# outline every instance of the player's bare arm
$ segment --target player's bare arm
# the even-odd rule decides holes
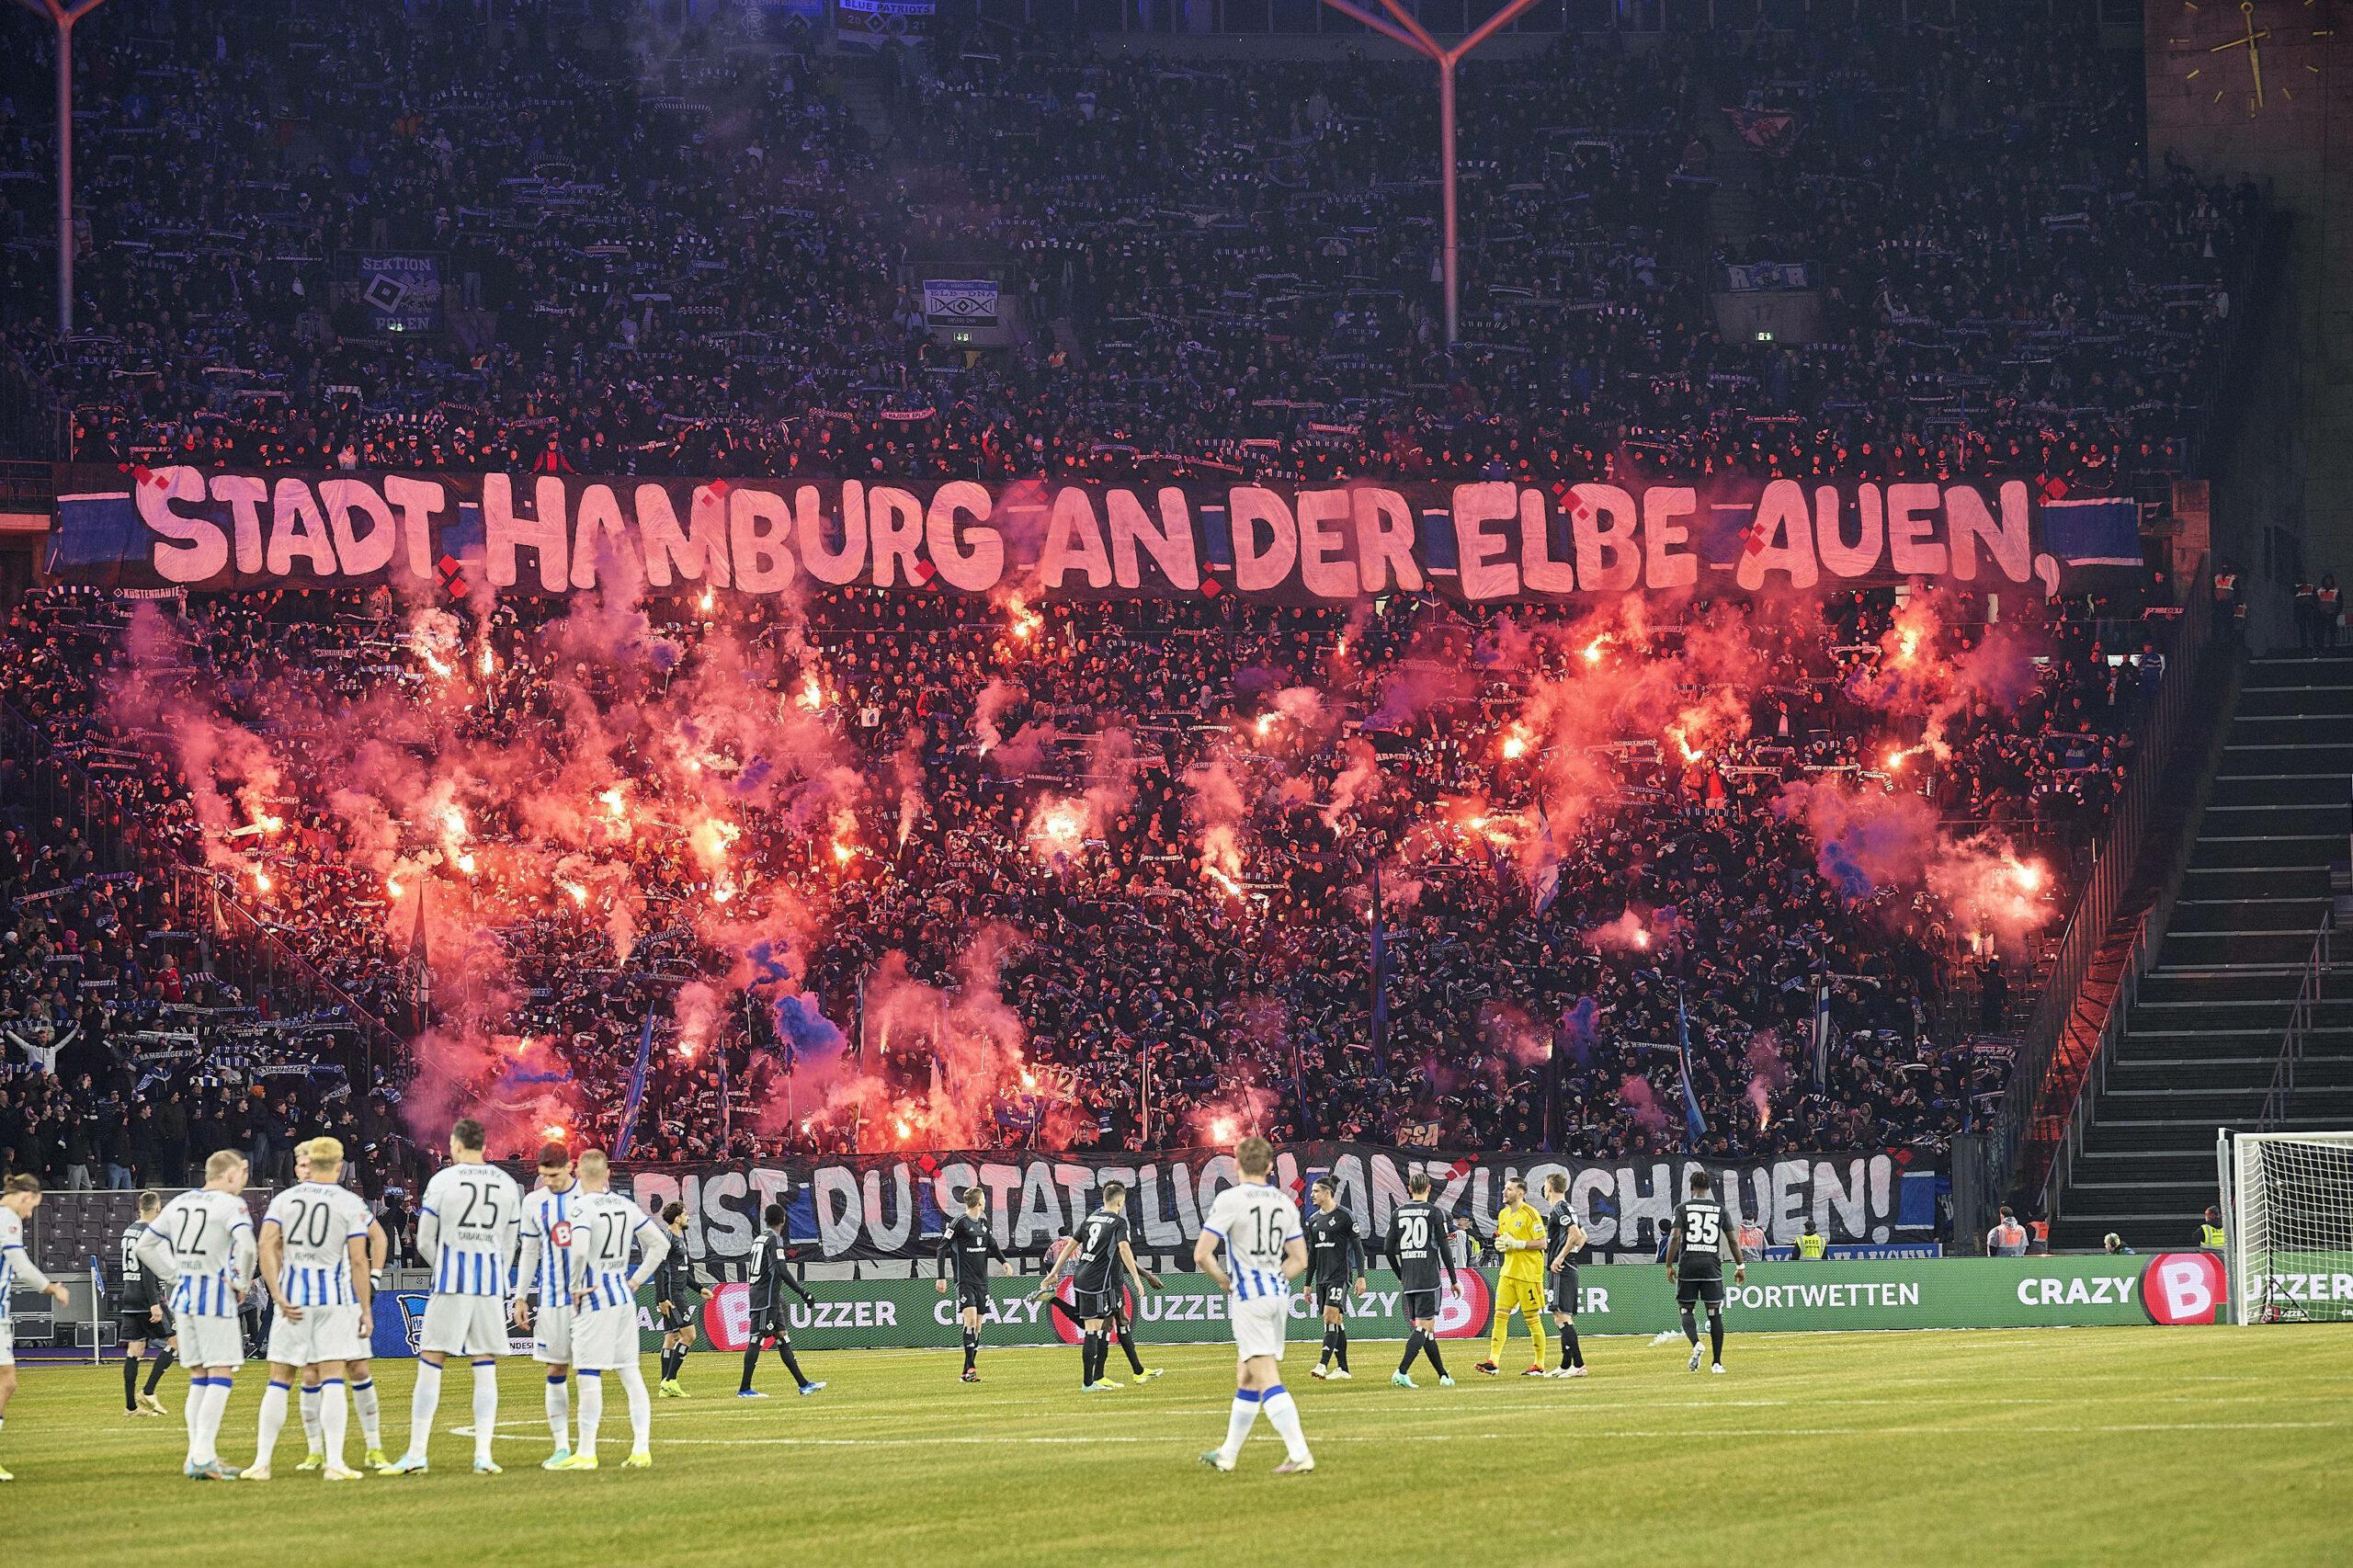
[[[1286,1282],[1296,1280],[1307,1268],[1307,1256],[1303,1240],[1296,1235],[1287,1242],[1284,1254],[1283,1271]]]
[[[1219,1263],[1220,1241],[1214,1234],[1204,1231],[1197,1239],[1194,1251],[1194,1260],[1197,1270],[1210,1278],[1220,1291],[1229,1291],[1233,1286],[1231,1280]],[[1289,1267],[1289,1254],[1287,1249],[1285,1267]]]

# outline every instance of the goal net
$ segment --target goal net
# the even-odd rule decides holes
[[[2353,1132],[2239,1134],[2231,1141],[2232,1178],[2224,1187],[2231,1288],[2240,1323],[2353,1321]]]

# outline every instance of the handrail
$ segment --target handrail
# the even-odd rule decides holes
[[[2334,909],[2324,910],[2312,951],[2305,962],[2302,984],[2284,1029],[2281,1047],[2263,1107],[2256,1119],[2256,1131],[2269,1131],[2286,1117],[2288,1105],[2293,1094],[2296,1065],[2302,1055],[2306,1035],[2311,1031],[2313,1008],[2322,998],[2323,979],[2331,963]]]
[[[2082,1001],[2081,992],[2129,884],[2144,831],[2171,771],[2172,753],[2188,721],[2190,703],[2207,656],[2211,614],[2211,558],[2202,558],[2180,612],[2156,637],[2166,661],[2155,705],[2142,717],[2131,768],[2106,834],[2096,847],[2091,873],[2055,949],[2040,996],[2013,1058],[2013,1070],[1994,1129],[1993,1163],[1999,1190],[2006,1193],[2017,1176],[2045,1078]]]
[[[2128,1033],[2131,1010],[2137,1005],[2138,984],[2150,965],[2149,916],[2144,915],[2137,925],[2133,942],[2127,955],[2120,987],[2097,1042],[2052,1162],[2045,1190],[2045,1216],[2054,1220],[2060,1216],[2065,1190],[2072,1181],[2074,1162],[2080,1153],[2093,1118],[2093,1108],[2099,1095],[2105,1091],[2108,1071],[2116,1049]]]

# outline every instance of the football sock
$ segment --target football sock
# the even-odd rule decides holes
[[[626,1398],[631,1430],[632,1452],[649,1451],[650,1447],[651,1418],[652,1405],[650,1392],[642,1379],[642,1372],[633,1362],[621,1368],[620,1374]]]
[[[785,1366],[790,1375],[794,1379],[796,1387],[806,1386],[810,1380],[805,1377],[794,1355],[789,1339],[779,1338],[776,1346],[777,1354]]]
[[[268,1464],[287,1415],[289,1385],[274,1379],[269,1381],[260,1406],[257,1448],[254,1463],[256,1468]]]
[[[974,1369],[981,1338],[977,1331],[967,1328],[962,1333],[963,1368],[968,1370]]]
[[[1419,1328],[1409,1328],[1404,1349],[1398,1369],[1401,1374],[1409,1373],[1414,1362],[1424,1347],[1424,1337]]]
[[[122,1362],[122,1376],[126,1411],[135,1409],[138,1388],[138,1372],[140,1364],[137,1358],[125,1356]]]
[[[555,1446],[560,1449],[568,1448],[567,1436],[570,1410],[569,1392],[565,1375],[560,1372],[550,1372],[546,1378],[545,1407],[549,1426]]]
[[[575,1451],[580,1456],[590,1458],[596,1457],[597,1436],[604,1399],[603,1380],[599,1372],[584,1369],[580,1371],[580,1405],[578,1420],[578,1440]]]
[[[752,1381],[759,1360],[760,1349],[756,1342],[745,1350],[741,1388],[742,1392],[749,1392],[752,1387]]]
[[[165,1371],[174,1362],[174,1354],[166,1346],[155,1352],[149,1361],[149,1370],[143,1392],[150,1394],[153,1393]]]
[[[1709,1328],[1711,1360],[1716,1363],[1721,1363],[1723,1335],[1722,1318],[1720,1312],[1711,1312],[1709,1316]]]
[[[1237,1390],[1230,1411],[1228,1434],[1219,1451],[1230,1461],[1237,1456],[1261,1409],[1262,1395],[1257,1390]]]
[[[1278,1384],[1261,1393],[1261,1400],[1264,1412],[1284,1441],[1290,1460],[1296,1461],[1307,1460],[1309,1453],[1295,1402],[1282,1385]]]
[[[1573,1322],[1560,1326],[1563,1338],[1563,1367],[1584,1367],[1577,1329]]]
[[[223,1377],[207,1380],[196,1421],[197,1463],[218,1462],[217,1439],[233,1386],[232,1379]]]
[[[305,1385],[299,1389],[299,1411],[308,1450],[314,1453],[321,1450],[323,1434],[321,1412],[322,1393],[320,1385]]]
[[[1328,1324],[1324,1330],[1319,1358],[1319,1365],[1324,1365],[1330,1361],[1334,1354],[1334,1330]]]
[[[1335,1352],[1338,1369],[1343,1371],[1348,1370],[1347,1335],[1344,1325],[1336,1325],[1332,1331]]]
[[[341,1468],[348,1424],[345,1381],[339,1378],[324,1381],[320,1389],[319,1409],[323,1449],[330,1467]]]
[[[412,1398],[412,1414],[408,1449],[409,1455],[423,1458],[427,1451],[432,1424],[438,1405],[444,1369],[419,1359]]]
[[[1423,1352],[1441,1378],[1447,1376],[1439,1348],[1438,1340],[1435,1334],[1424,1334],[1423,1338]]]
[[[1117,1335],[1117,1339],[1127,1358],[1134,1373],[1139,1376],[1146,1369],[1137,1351],[1131,1328],[1123,1323]],[[1108,1349],[1105,1356],[1108,1360]]]
[[[1532,1365],[1540,1366],[1546,1358],[1546,1339],[1540,1313],[1529,1313],[1526,1319],[1531,1343]]]
[[[351,1403],[359,1417],[366,1450],[381,1449],[380,1403],[371,1376],[348,1385]]]
[[[210,1379],[199,1379],[192,1376],[184,1400],[183,1417],[187,1436],[188,1462],[194,1462],[197,1447],[197,1432],[201,1403],[201,1395]]]
[[[1694,1312],[1689,1308],[1684,1308],[1680,1314],[1681,1327],[1688,1344],[1696,1348],[1699,1339],[1697,1325]]]
[[[495,1426],[498,1392],[495,1359],[476,1360],[473,1366],[474,1379],[472,1411],[475,1431],[475,1453],[477,1463],[492,1460],[492,1443]]]
[[[1098,1330],[1088,1330],[1084,1336],[1082,1350],[1082,1386],[1091,1385],[1098,1380],[1098,1364],[1101,1358],[1102,1336]]]

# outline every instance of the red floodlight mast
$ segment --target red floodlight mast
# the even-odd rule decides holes
[[[1456,146],[1457,64],[1463,57],[1536,5],[1538,0],[1512,0],[1450,49],[1443,48],[1399,0],[1380,0],[1394,21],[1381,18],[1347,0],[1323,0],[1324,4],[1434,62],[1438,66],[1442,204],[1442,267],[1445,294],[1446,338],[1449,346],[1459,341],[1459,265]]]
[[[27,9],[52,23],[56,32],[57,171],[59,233],[57,264],[59,331],[62,337],[73,331],[73,289],[74,242],[73,221],[73,68],[71,38],[73,26],[99,5],[103,0],[77,0],[69,6],[58,0],[17,0]]]

